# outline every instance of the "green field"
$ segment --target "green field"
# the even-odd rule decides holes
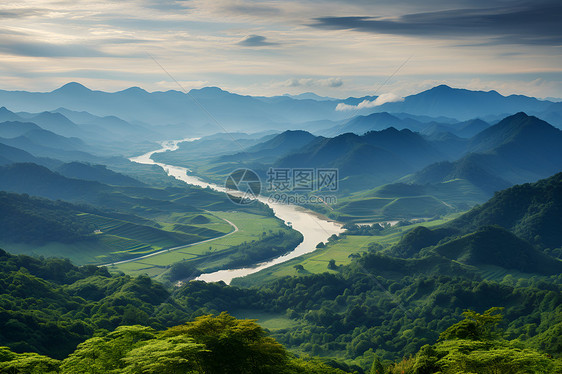
[[[263,234],[271,231],[288,230],[281,220],[273,217],[269,217],[237,211],[232,211],[228,212],[213,212],[213,214],[222,219],[226,219],[234,224],[239,230],[229,235],[202,243],[197,243],[187,247],[163,253],[136,261],[108,266],[111,271],[121,271],[130,274],[146,274],[152,277],[161,277],[169,268],[169,266],[177,262],[186,261],[197,261],[197,265],[200,270],[219,267],[228,261],[228,256],[220,254],[233,246],[246,242],[259,239]]]
[[[372,189],[359,191],[343,196],[338,196],[338,202],[329,210],[322,206],[312,205],[308,207],[340,222],[361,223],[391,220],[400,220],[416,218],[426,218],[445,215],[458,211],[466,210],[475,205],[486,201],[489,197],[486,193],[465,179],[456,179],[445,182],[431,185],[412,185],[401,183],[383,185]]]
[[[273,332],[283,330],[294,328],[300,325],[298,321],[289,318],[283,314],[278,314],[252,310],[237,310],[231,311],[231,315],[235,316],[236,318],[243,319],[256,319],[258,324],[267,329]]]
[[[144,220],[142,224],[121,219],[89,213],[80,213],[76,215],[76,219],[92,227],[96,234],[86,240],[72,243],[65,243],[51,242],[42,244],[10,243],[1,243],[3,247],[16,254],[24,254],[39,255],[47,257],[64,257],[68,258],[77,265],[93,264],[101,264],[144,255],[164,249],[171,248],[221,236],[233,230],[232,226],[221,218],[209,213],[192,213],[184,214],[176,213],[160,216],[155,220]],[[200,222],[204,220],[205,224],[191,224],[190,222]]]
[[[325,248],[317,249],[313,252],[296,258],[281,264],[279,264],[242,278],[234,279],[233,284],[244,286],[260,285],[280,277],[311,274],[317,274],[325,272],[330,272],[334,273],[338,271],[328,269],[328,263],[333,259],[337,265],[346,265],[352,262],[352,254],[360,254],[366,252],[371,244],[377,244],[383,247],[388,247],[399,241],[404,233],[418,226],[434,227],[442,224],[461,215],[463,213],[455,213],[438,220],[422,222],[403,227],[395,227],[385,230],[382,235],[371,236],[349,235],[335,241],[327,244]],[[294,267],[299,264],[305,269],[299,271]]]

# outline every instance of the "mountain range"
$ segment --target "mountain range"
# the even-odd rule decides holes
[[[303,98],[284,96],[271,97],[247,96],[231,93],[216,87],[194,89],[186,93],[178,91],[150,92],[134,87],[113,93],[91,90],[78,83],[72,82],[50,92],[0,91],[0,103],[13,111],[51,112],[55,111],[64,114],[70,112],[86,112],[105,119],[106,123],[110,121],[107,117],[115,116],[132,124],[171,134],[172,128],[175,133],[189,131],[191,135],[219,132],[225,129],[229,132],[291,129],[300,124],[322,120],[337,121],[349,119],[357,115],[367,115],[374,112],[407,113],[401,120],[407,123],[429,117],[439,122],[445,117],[463,121],[480,118],[485,120],[489,117],[499,118],[521,111],[538,116],[557,126],[562,126],[562,108],[561,104],[519,95],[502,96],[495,91],[484,92],[453,88],[443,85],[404,98],[402,102],[387,103],[371,108],[348,111],[335,110],[338,104],[356,105],[365,100],[372,101],[377,96],[369,96],[340,100],[310,96]],[[388,123],[385,127],[393,126],[400,129],[399,123]],[[73,113],[75,121],[79,114]],[[358,122],[354,126],[362,126]],[[332,136],[336,133],[327,133]]]

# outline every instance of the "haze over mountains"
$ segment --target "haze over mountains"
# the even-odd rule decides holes
[[[81,342],[95,334],[106,340],[105,332],[124,324],[163,327],[184,322],[188,318],[227,309],[245,318],[269,318],[276,324],[271,331],[282,343],[299,352],[344,358],[352,367],[333,362],[347,372],[365,373],[378,354],[390,361],[410,354],[439,338],[437,332],[452,324],[454,311],[505,305],[512,320],[510,334],[520,343],[559,355],[558,338],[561,325],[558,303],[562,264],[562,136],[559,103],[440,86],[396,102],[359,110],[336,110],[339,103],[354,106],[377,97],[334,99],[312,95],[269,97],[241,96],[212,87],[184,93],[174,91],[149,93],[137,87],[109,94],[72,83],[50,93],[0,92],[0,279],[10,298],[0,308],[7,317],[1,321],[0,343],[15,351],[36,351],[64,358]],[[187,168],[186,172],[222,187],[235,169],[251,169],[261,178],[263,198],[275,198],[279,191],[265,189],[270,170],[338,170],[338,189],[331,191],[321,188],[295,194],[304,197],[333,197],[329,204],[304,201],[291,220],[281,218],[271,205],[256,202],[249,204],[221,192],[180,182],[166,174],[174,166]],[[233,281],[243,288],[194,281],[199,275],[260,265],[292,251],[310,235],[298,224],[301,215],[336,221],[345,228],[310,245],[312,252]],[[128,159],[164,147],[175,149],[150,156],[164,167],[137,164]],[[64,347],[43,345],[54,338],[41,329],[60,334]],[[29,311],[30,305],[49,305],[49,312]],[[183,138],[176,149],[164,141]],[[48,291],[58,302],[41,300]],[[39,260],[17,254],[43,256]]]
[[[340,102],[352,106],[377,97],[350,98],[339,100],[311,95],[270,97],[256,97],[233,94],[215,87],[193,90],[187,94],[177,91],[149,93],[137,87],[113,93],[91,90],[77,83],[71,83],[48,93],[0,91],[0,149],[0,164],[35,162],[67,177],[132,186],[141,182],[110,174],[114,172],[131,172],[131,163],[125,158],[154,148],[154,140],[188,137],[236,128],[236,131],[209,136],[181,146],[178,151],[154,155],[156,160],[189,167],[204,178],[220,182],[236,167],[251,167],[265,179],[269,167],[292,168],[337,168],[341,177],[339,194],[348,208],[353,205],[349,193],[361,192],[358,199],[379,197],[381,185],[389,184],[386,194],[398,196],[404,184],[414,186],[423,207],[419,212],[434,212],[470,206],[489,197],[496,191],[518,183],[531,182],[558,172],[562,163],[562,134],[556,127],[562,108],[560,104],[517,95],[504,97],[496,92],[471,91],[442,85],[395,102],[356,111],[335,110]],[[402,211],[388,207],[386,213]],[[553,123],[545,122],[541,117],[553,119]]]
[[[557,120],[561,104],[518,95],[504,97],[496,92],[471,91],[442,85],[395,102],[356,111],[335,110],[340,102],[352,107],[376,96],[339,100],[311,95],[270,97],[256,97],[233,94],[215,87],[193,90],[186,94],[176,91],[150,93],[136,87],[113,93],[91,90],[77,83],[71,83],[47,93],[0,91],[0,153],[0,164],[33,163],[47,168],[34,170],[40,176],[48,170],[61,177],[119,185],[140,186],[141,182],[116,172],[131,172],[131,164],[126,157],[154,148],[153,141],[185,137],[212,132],[218,127],[237,128],[236,132],[221,133],[184,144],[176,151],[152,156],[159,161],[189,167],[202,177],[220,183],[236,167],[250,167],[266,180],[268,168],[338,168],[340,178],[338,195],[343,199],[340,205],[345,214],[357,213],[351,207],[366,199],[374,203],[371,213],[402,214],[397,201],[387,208],[379,198],[419,199],[418,214],[465,208],[489,198],[494,192],[518,183],[532,182],[560,171],[562,163],[562,132],[540,116]],[[4,185],[17,184],[17,168],[5,169]],[[51,191],[54,187],[42,187],[39,179],[33,188]],[[388,185],[381,196],[381,185]]]
[[[489,119],[500,119],[510,114],[522,111],[542,118],[557,126],[562,126],[562,104],[518,95],[503,96],[494,91],[487,92],[458,89],[442,85],[423,92],[405,97],[402,102],[386,103],[377,107],[348,111],[335,110],[338,104],[356,105],[365,100],[374,100],[375,96],[339,100],[313,97],[299,98],[284,96],[267,98],[238,95],[213,87],[192,90],[187,94],[178,91],[154,92],[150,93],[138,87],[132,87],[122,91],[111,93],[91,90],[73,81],[51,92],[44,93],[0,90],[0,103],[12,111],[25,111],[36,112],[53,111],[68,115],[73,121],[97,126],[101,116],[105,123],[111,122],[114,128],[118,127],[116,117],[136,125],[148,126],[153,130],[158,129],[169,136],[171,131],[181,132],[188,128],[192,135],[196,133],[221,132],[220,125],[232,132],[239,130],[252,132],[274,128],[278,130],[297,129],[297,125],[315,121],[342,121],[358,115],[364,115],[375,112],[404,113],[418,118],[432,117],[439,122],[445,117],[458,121],[464,121],[476,118]],[[391,121],[386,126],[402,127]],[[67,133],[60,135],[73,136],[77,134]],[[411,119],[402,119],[412,125]],[[98,117],[88,116],[84,111]],[[412,131],[420,129],[409,127]]]

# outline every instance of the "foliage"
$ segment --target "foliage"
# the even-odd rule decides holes
[[[210,315],[202,316],[191,322],[162,331],[137,325],[133,326],[120,326],[114,331],[101,336],[91,338],[82,343],[66,358],[62,362],[34,353],[17,354],[4,347],[0,347],[0,373],[51,374],[93,374],[97,373],[134,374],[140,373],[151,374],[203,374],[232,373],[265,374],[269,373],[292,374],[344,374],[344,371],[330,366],[315,359],[299,359],[291,355],[252,320],[239,320],[225,313],[216,316]]]
[[[0,373],[31,374],[52,374],[57,373],[60,365],[60,361],[34,353],[26,353],[18,354],[11,351],[6,347],[0,347]]]
[[[52,241],[69,242],[92,239],[94,227],[85,222],[77,221],[78,207],[71,204],[59,201],[55,201],[0,191],[0,224],[3,242],[29,242],[36,244]]]
[[[224,312],[217,316],[210,315],[198,317],[195,321],[168,329],[163,335],[172,337],[185,336],[192,337],[195,342],[203,345],[208,350],[201,353],[201,364],[204,371],[212,373],[235,373],[239,372],[252,373],[265,373],[276,372],[276,368],[283,368],[288,360],[287,353],[283,347],[273,339],[266,335],[265,331],[253,320],[238,320]]]
[[[228,253],[232,253],[226,263],[221,267],[228,268],[233,268],[251,265],[273,258],[277,257],[293,249],[302,242],[303,238],[302,234],[295,230],[286,231],[281,229],[280,231],[261,236],[260,240],[254,240],[250,242],[245,242],[239,245],[233,246],[228,249]]]
[[[504,373],[508,374],[527,373],[558,373],[562,367],[562,360],[554,360],[546,355],[535,350],[524,347],[516,341],[506,341],[492,334],[493,329],[501,319],[500,308],[492,308],[481,314],[468,310],[464,312],[465,320],[450,327],[441,335],[440,341],[432,346],[424,346],[415,357],[415,363],[409,372],[418,374],[425,373],[441,373],[445,374],[462,373],[478,373],[487,374]],[[469,325],[470,334],[466,334]]]
[[[465,319],[455,324],[440,334],[440,340],[460,339],[471,340],[482,340],[489,339],[493,337],[494,330],[501,321],[502,315],[498,313],[504,308],[497,307],[493,307],[481,314],[471,310],[467,310],[462,313]]]

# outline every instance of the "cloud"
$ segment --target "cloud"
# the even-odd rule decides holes
[[[95,48],[76,44],[67,44],[61,45],[43,42],[26,42],[4,41],[0,43],[0,51],[7,54],[31,57],[101,57],[107,56],[109,55]]]
[[[248,35],[236,44],[247,47],[259,47],[276,45],[278,43],[269,42],[266,37],[259,35]]]
[[[385,103],[398,102],[404,101],[404,98],[397,95],[393,93],[387,93],[379,96],[376,99],[372,101],[365,100],[357,105],[351,105],[340,103],[336,106],[336,111],[357,110],[368,108],[376,107],[385,104]]]
[[[40,15],[41,15],[47,12],[45,9],[35,8],[15,8],[9,9],[5,8],[0,10],[0,19],[18,19]]]
[[[476,9],[459,9],[443,11],[407,14],[396,18],[385,18],[377,16],[325,17],[316,18],[313,27],[341,30],[353,30],[381,34],[389,34],[450,39],[467,37],[474,38],[482,37],[491,38],[495,43],[504,44],[536,44],[558,46],[562,46],[562,27],[560,27],[560,14],[562,14],[562,3],[556,0],[546,1],[527,1],[511,7],[480,8]]]
[[[269,17],[279,15],[284,12],[279,8],[274,6],[262,4],[258,4],[255,2],[250,3],[246,3],[238,1],[233,4],[231,1],[228,1],[222,5],[224,5],[224,9],[231,13],[241,14],[246,16],[251,15],[262,17]]]
[[[189,10],[190,9],[188,0],[145,0],[144,4],[146,7],[154,9],[165,12],[172,12]]]
[[[145,40],[125,38],[112,38],[98,39],[97,44],[91,41],[89,44],[77,43],[51,43],[43,41],[31,40],[24,40],[16,34],[10,33],[4,33],[0,30],[0,53],[2,53],[16,56],[35,57],[62,58],[71,57],[84,57],[88,58],[101,57],[141,57],[145,59],[146,55],[137,52],[131,53],[123,53],[120,48],[117,53],[103,51],[98,47],[105,46],[109,46],[113,44],[118,46],[130,43],[142,43],[147,41]],[[25,35],[27,39],[29,35]]]
[[[288,87],[330,87],[334,88],[343,86],[344,82],[341,78],[333,77],[331,78],[322,79],[308,78],[293,78],[288,80],[281,83],[281,86]]]

